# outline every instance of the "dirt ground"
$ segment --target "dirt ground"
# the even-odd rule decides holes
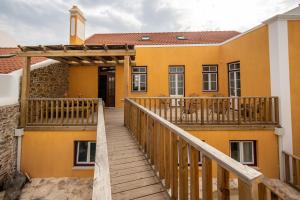
[[[92,199],[92,179],[90,178],[34,178],[31,183],[27,183],[24,187],[21,195],[20,200],[87,200]]]

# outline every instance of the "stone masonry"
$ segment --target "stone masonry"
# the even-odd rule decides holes
[[[60,63],[56,63],[54,64],[50,64],[49,66],[41,68],[36,69],[32,71],[31,70],[30,89],[30,97],[33,98],[37,98],[46,97],[51,98],[64,97],[64,94],[67,92],[68,88],[68,65],[67,65]]]
[[[18,124],[19,112],[19,105],[11,105],[7,106],[1,106],[0,109],[0,191],[4,181],[15,172],[16,168],[17,152],[17,139],[14,135],[14,131],[16,127],[17,129]]]

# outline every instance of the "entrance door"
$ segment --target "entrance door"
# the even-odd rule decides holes
[[[113,67],[100,67],[98,71],[98,97],[101,98],[105,102],[105,106],[108,107],[114,107],[115,105],[115,68]]]
[[[169,68],[169,89],[170,97],[183,97],[184,95],[184,86],[185,88],[184,81],[184,67],[182,66],[172,66],[170,67]],[[172,104],[173,106],[178,105],[178,101],[177,103],[172,101]]]
[[[228,66],[229,72],[229,96],[234,97],[236,97],[241,96],[241,92],[240,75],[240,63],[238,62],[234,63],[230,63]]]

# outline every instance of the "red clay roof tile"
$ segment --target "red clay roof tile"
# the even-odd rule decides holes
[[[19,57],[15,56],[17,57],[5,58],[0,58],[0,74],[6,74],[16,70],[21,69],[24,65],[25,60],[21,57]],[[17,48],[4,48],[0,47],[0,55],[12,54],[20,50]],[[40,57],[39,57],[32,58],[31,63],[31,64],[35,64],[42,61],[46,60],[47,58]]]
[[[86,39],[85,44],[122,44],[145,45],[163,45],[186,44],[214,44],[223,42],[241,33],[233,31],[206,31],[202,32],[172,32],[150,33],[119,33],[99,34],[95,34],[90,37]],[[176,36],[183,36],[187,39],[183,40],[178,40]],[[143,41],[142,38],[144,36],[149,36],[150,40]]]

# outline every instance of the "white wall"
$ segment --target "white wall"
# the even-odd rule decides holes
[[[8,74],[0,74],[0,106],[9,105],[15,104],[19,102],[20,94],[20,84],[22,73],[22,69],[20,69],[15,71]],[[57,61],[51,60],[46,60],[39,63],[35,64],[31,66],[31,70],[37,69],[40,68],[45,67],[51,64],[57,63]]]

